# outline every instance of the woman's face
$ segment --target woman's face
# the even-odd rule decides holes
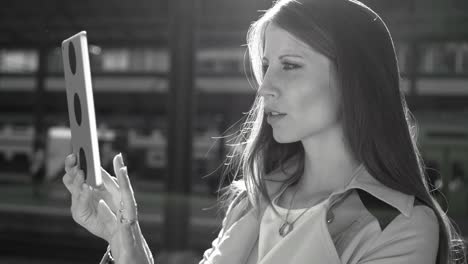
[[[302,140],[321,132],[337,121],[339,100],[334,67],[332,61],[292,35],[271,22],[266,28],[265,37],[265,45],[263,57],[263,81],[258,92],[264,98],[265,114],[270,110],[282,113],[285,115],[275,116],[267,115],[267,122],[272,126],[273,136],[278,143],[288,143]]]

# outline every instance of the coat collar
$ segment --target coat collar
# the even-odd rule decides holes
[[[390,205],[398,210],[407,217],[409,217],[412,210],[415,197],[401,192],[392,188],[388,187],[380,182],[373,176],[369,172],[362,162],[354,171],[349,181],[344,188],[334,191],[330,196],[331,200],[335,199],[331,196],[336,196],[336,198],[343,197],[348,190],[355,189],[360,189],[365,191],[382,201]],[[287,162],[285,166],[285,171],[290,173],[295,169],[297,162]],[[274,197],[275,193],[280,191],[279,183],[277,185],[270,190],[269,189],[270,197]],[[275,174],[279,174],[277,169],[275,172],[271,173],[270,177],[275,180]]]
[[[345,189],[338,192],[341,193],[346,192],[347,190],[359,188],[369,193],[375,197],[392,206],[400,211],[404,216],[409,217],[411,212],[413,208],[414,200],[415,199],[414,195],[409,195],[388,187],[380,182],[368,172],[363,163],[361,163],[355,171],[348,184]]]

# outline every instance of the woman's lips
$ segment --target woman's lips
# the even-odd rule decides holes
[[[278,122],[286,116],[286,114],[282,114],[274,115],[269,114],[267,117],[267,121],[270,125],[274,124]]]

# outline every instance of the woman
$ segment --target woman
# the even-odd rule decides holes
[[[233,172],[236,180],[228,186],[221,200],[222,206],[227,208],[222,228],[210,249],[206,250],[200,263],[353,263],[381,264],[388,263],[452,263],[463,256],[463,243],[438,203],[429,193],[429,188],[424,173],[424,165],[417,147],[404,97],[399,88],[399,73],[392,40],[385,24],[377,14],[361,3],[353,0],[283,0],[278,2],[251,26],[248,35],[248,45],[252,68],[259,87],[255,102],[239,135],[232,161],[223,178]],[[117,263],[155,263],[138,226],[136,204],[126,170],[119,155],[113,160],[117,180],[103,170],[104,188],[92,189],[83,183],[82,172],[76,169],[74,156],[68,156],[66,162],[65,184],[73,195],[72,210],[74,219],[94,234],[106,240]],[[93,197],[104,197],[96,208]],[[109,260],[107,253],[102,262]],[[120,198],[122,210],[118,210]]]

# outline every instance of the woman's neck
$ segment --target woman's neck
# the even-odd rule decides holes
[[[344,188],[349,181],[354,170],[359,166],[359,162],[354,159],[346,147],[341,126],[338,123],[325,130],[302,141],[305,152],[304,169],[304,173],[299,183],[299,192],[310,195],[316,193],[331,193],[337,190]]]

